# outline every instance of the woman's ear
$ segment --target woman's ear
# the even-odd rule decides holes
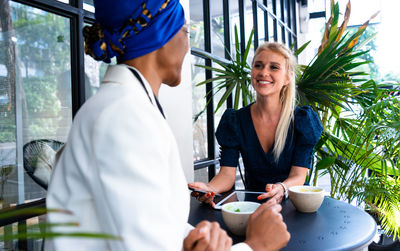
[[[289,85],[291,79],[288,73],[286,76],[286,77],[285,81],[283,85],[285,86]]]
[[[286,81],[284,85],[288,85],[294,77],[294,73],[295,72],[291,71],[286,75]]]

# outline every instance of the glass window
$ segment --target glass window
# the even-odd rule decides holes
[[[279,11],[279,16],[281,21],[285,23],[288,23],[287,5],[287,1],[285,0],[281,1],[279,1],[280,10]]]
[[[263,41],[265,41],[265,29],[264,24],[265,26],[264,19],[264,11],[262,9],[258,8],[257,9],[257,16],[258,22],[257,20],[258,30],[258,37],[260,46],[262,43],[263,45]]]
[[[253,20],[252,1],[244,1],[245,15],[245,42],[244,40],[245,46],[250,37],[250,34],[254,26]],[[250,53],[251,53],[255,50],[251,50]],[[252,48],[254,49],[254,42]],[[248,56],[252,57],[251,55]],[[253,38],[254,40],[254,35]]]
[[[0,34],[0,118],[0,139],[1,195],[3,206],[16,203],[23,203],[27,201],[45,196],[45,190],[30,178],[24,170],[23,157],[23,146],[32,140],[45,139],[65,142],[72,121],[71,96],[70,20],[42,10],[11,1],[6,1],[8,10],[4,16],[0,16],[0,21],[4,24],[9,23],[8,27],[3,24]],[[48,151],[48,157],[53,153]],[[39,148],[32,151],[41,151]]]
[[[281,6],[281,1],[279,0],[274,1],[276,2],[276,15],[278,19],[282,21],[282,17]]]
[[[288,27],[290,26],[289,21],[289,15],[291,15],[290,10],[290,5],[289,1],[291,0],[284,0],[284,9],[285,15],[284,13],[285,18],[285,22],[288,26]]]
[[[325,11],[325,7],[327,2],[326,0],[308,0],[308,4],[307,8],[309,13],[316,12],[321,12]],[[330,1],[328,1],[328,6],[330,5]],[[347,4],[348,1],[347,0],[345,4]]]
[[[229,17],[230,15],[230,31],[231,53],[232,57],[234,58],[236,55],[235,46],[236,48],[235,41],[235,25],[237,28],[239,40],[239,44],[240,42],[240,23],[238,5],[238,1],[232,1],[234,2],[230,2],[229,9],[230,7],[229,13],[230,11]]]
[[[83,4],[83,8],[86,10],[94,13],[94,1],[92,0],[84,0]]]
[[[230,3],[230,13],[231,37],[231,41],[232,55],[234,58],[235,54],[235,35],[234,30],[235,32],[235,26],[237,27],[239,42],[240,43],[244,43],[245,47],[250,35],[251,31],[254,25],[253,26],[252,2],[250,1],[244,1],[244,20],[245,26],[244,24],[245,36],[245,41],[239,41],[241,40],[240,31],[240,24],[239,7],[237,3],[238,2],[233,2],[233,4]],[[250,50],[249,58],[250,57],[251,59],[253,51],[254,50]]]
[[[211,36],[212,50],[212,54],[220,57],[224,57],[225,56],[224,35],[224,22],[222,9],[222,0],[213,0],[211,6],[210,5],[211,19]]]
[[[323,18],[319,18],[317,19],[310,19],[308,23],[308,31],[306,39],[307,40],[303,42],[311,41],[311,42],[306,48],[299,56],[298,59],[299,63],[304,64],[308,64],[318,52],[318,48],[321,43],[321,39],[324,31],[325,25],[325,19]],[[300,44],[299,43],[298,48],[302,46],[304,44]]]
[[[90,56],[86,54],[84,55],[85,67],[85,98],[87,99],[94,95],[97,91],[100,86],[100,84],[105,73],[107,68],[107,64],[101,61],[97,61],[95,60]],[[116,59],[114,56],[111,60],[111,64],[116,64]],[[87,24],[85,25],[89,25],[91,24]]]
[[[204,31],[203,10],[203,6],[202,1],[190,1],[190,43],[191,47],[192,47],[204,50]]]
[[[377,36],[374,45],[366,45],[366,49],[370,49],[377,69],[375,70],[379,72],[376,78],[380,81],[387,81],[400,83],[400,69],[398,61],[400,57],[400,49],[397,42],[400,41],[400,35],[398,31],[399,19],[398,11],[400,8],[400,1],[391,0],[389,1],[382,1],[380,11],[381,11],[377,18],[381,18],[381,24],[376,26]],[[380,9],[375,9],[370,12],[374,12]]]
[[[95,94],[100,86],[102,80],[106,71],[108,64],[105,63],[101,61],[97,61],[95,60],[90,56],[85,54],[85,96],[86,100]],[[116,64],[116,59],[115,57],[111,59],[111,63],[109,64]]]
[[[194,181],[199,182],[208,183],[209,180],[208,175],[208,168],[200,168],[202,169],[198,169],[194,171]]]
[[[274,21],[277,21],[270,15],[268,15],[268,28],[269,40],[267,41],[273,42],[274,40]]]
[[[16,241],[12,240],[8,240],[1,243],[0,245],[2,245],[2,250],[15,250]],[[12,223],[14,224],[10,224],[3,227],[2,228],[4,235],[9,234],[11,235],[13,232],[14,231],[15,233],[15,229],[19,228],[17,223]]]
[[[206,79],[205,78],[205,69],[195,66],[196,64],[205,65],[205,60],[199,57],[191,56],[192,64],[192,75],[193,105],[192,103],[194,121],[193,126],[193,147],[194,151],[193,155],[194,161],[202,160],[207,158],[208,154],[207,139],[207,121],[205,108],[206,102],[206,89],[205,85],[197,86],[195,85]]]
[[[221,118],[223,114],[227,107],[225,102],[218,110],[215,114],[214,112],[214,128],[216,129],[218,126]],[[225,88],[219,91],[220,92],[215,93],[214,98],[214,109],[216,109],[219,102],[225,92],[226,89]],[[214,67],[222,69],[218,64],[213,64],[213,68]],[[216,156],[220,155],[219,154],[218,148],[216,148]],[[216,74],[216,73],[213,73],[214,77],[218,76]],[[217,83],[213,83],[214,85]]]
[[[286,31],[286,45],[290,48],[293,43],[293,40],[292,33],[290,33],[287,29]]]
[[[282,43],[283,43],[282,28],[282,27],[278,21],[277,30],[277,42]]]

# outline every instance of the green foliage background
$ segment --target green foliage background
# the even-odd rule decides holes
[[[17,3],[10,1],[11,13],[14,35],[16,39],[17,78],[10,81],[13,83],[22,83],[23,92],[21,93],[24,103],[23,107],[24,117],[24,133],[33,138],[43,137],[54,134],[56,129],[54,125],[57,121],[57,117],[60,110],[60,103],[57,96],[58,84],[57,78],[62,73],[70,70],[70,28],[69,19]],[[0,81],[0,95],[7,96],[9,102],[13,102],[9,110],[8,103],[0,105],[0,142],[15,142],[15,102],[14,97],[8,95],[8,91],[7,79],[2,78]],[[5,61],[5,47],[0,53],[0,63]],[[34,117],[38,117],[38,119],[31,119]]]

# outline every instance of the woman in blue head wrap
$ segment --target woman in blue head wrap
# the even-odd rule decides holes
[[[157,97],[162,82],[173,87],[180,83],[181,68],[184,57],[188,50],[188,40],[183,9],[178,0],[94,0],[96,24],[84,28],[85,44],[85,52],[94,58],[109,63],[111,58],[116,57],[119,64],[109,66],[98,92],[83,105],[75,117],[67,142],[58,157],[47,195],[47,207],[63,209],[71,211],[71,215],[50,213],[48,219],[51,223],[64,222],[79,222],[79,230],[86,232],[102,232],[121,237],[121,240],[94,240],[62,237],[46,243],[46,248],[52,248],[56,250],[182,250],[229,250],[233,242],[217,224],[204,221],[194,228],[187,224],[189,209],[189,195],[176,144],[174,137],[166,121]],[[280,206],[276,205],[261,206],[257,217],[251,220],[247,241],[234,247],[243,250],[251,250],[249,246],[255,249],[265,245],[266,241],[279,235],[288,237],[286,227],[279,216]],[[267,226],[273,226],[276,234],[268,235]],[[260,218],[275,222],[275,224],[263,224]],[[65,227],[58,227],[58,231],[72,231]],[[282,245],[282,241],[268,244]]]

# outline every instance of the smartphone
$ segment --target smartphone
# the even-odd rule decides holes
[[[188,189],[194,192],[200,193],[198,194],[201,196],[207,193],[211,193],[208,191],[203,190],[190,187],[188,187]],[[221,196],[221,195],[217,193],[216,192],[214,196]]]

